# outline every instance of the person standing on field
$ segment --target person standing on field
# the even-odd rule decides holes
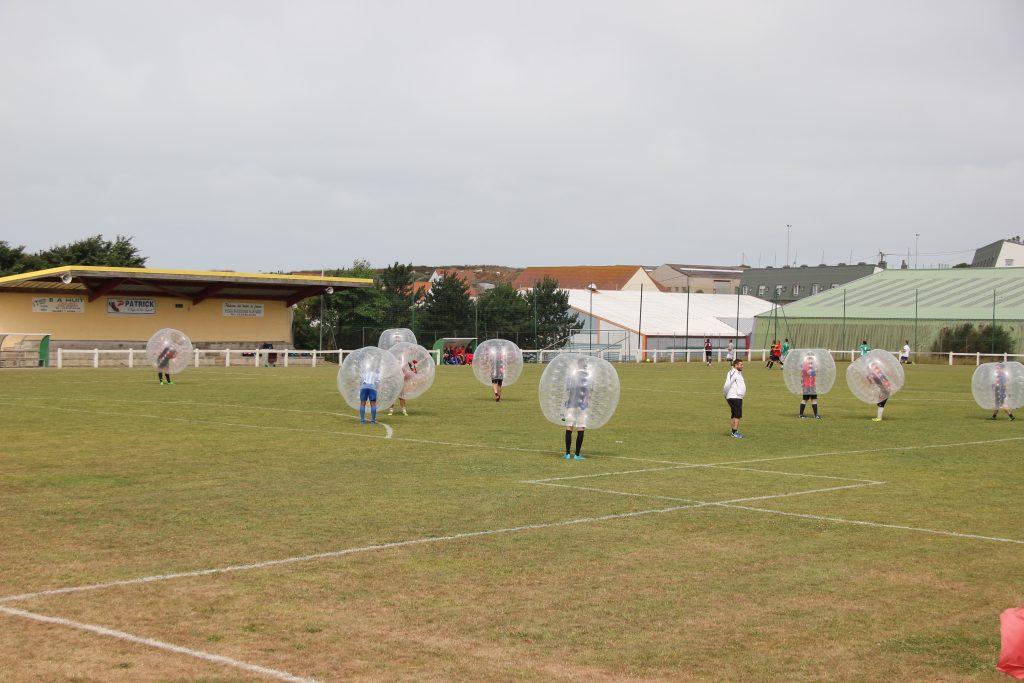
[[[738,439],[743,438],[743,434],[738,431],[742,414],[742,402],[746,392],[745,381],[742,374],[743,360],[733,360],[732,366],[727,375],[723,389],[724,396],[730,408],[731,416],[730,420],[731,428],[731,436]]]

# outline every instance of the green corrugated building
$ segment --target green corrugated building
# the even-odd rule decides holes
[[[777,308],[774,312],[757,316],[753,343],[755,348],[767,346],[773,339],[789,338],[795,347],[841,350],[853,349],[865,339],[872,347],[898,351],[908,339],[914,352],[930,352],[942,328],[970,322],[978,326],[995,322],[1009,330],[1016,353],[1024,352],[1024,268],[917,269],[885,270]]]

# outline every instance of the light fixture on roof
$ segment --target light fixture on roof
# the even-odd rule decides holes
[[[330,286],[329,286],[324,290],[326,295],[330,295],[334,293],[334,288]]]
[[[72,275],[66,272],[60,275],[60,279],[62,283],[67,285],[72,283],[73,279]]]

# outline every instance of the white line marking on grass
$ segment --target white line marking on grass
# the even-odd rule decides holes
[[[137,636],[124,632],[99,626],[7,607],[0,606],[0,612],[12,616],[47,624],[62,626],[178,654],[182,654],[209,662],[236,668],[249,672],[292,683],[315,683],[315,679],[301,677],[282,671],[226,657],[192,649],[149,638]]]
[[[717,502],[638,493],[616,491],[589,487],[585,487],[562,484],[540,483],[540,485],[558,488],[574,489],[616,495],[637,497],[676,501],[683,501],[695,504],[691,507],[722,506],[734,503],[775,499],[866,487],[881,484],[885,482],[872,482],[810,490],[760,496],[740,498]]]
[[[389,426],[381,422],[376,423],[385,428],[385,436],[379,436],[371,434],[319,429],[286,427],[274,425],[258,424],[249,424],[223,421],[207,420],[196,418],[182,418],[173,416],[136,413],[122,413],[122,415],[132,417],[157,419],[165,421],[176,421],[184,423],[194,423],[253,429],[261,429],[308,433],[317,433],[379,439],[391,439],[394,430]],[[107,415],[109,412],[52,406],[50,410],[90,414]],[[342,414],[336,414],[342,417],[356,417]]]
[[[984,445],[1024,440],[1024,437],[1010,437],[1006,438],[966,442],[883,447],[879,448],[824,452],[800,455],[782,456],[745,460],[727,461],[708,464],[708,466],[716,466],[737,465],[786,460],[843,455],[857,455],[891,451],[937,449],[976,445]]]
[[[253,563],[158,575],[40,591],[0,597],[0,603],[26,600],[124,586],[137,585],[186,578],[198,577],[259,569],[270,567],[342,557],[354,554],[479,537],[554,528],[636,517],[652,514],[669,513],[695,506],[682,505],[669,507],[552,522],[486,530],[467,532],[384,543]]]
[[[737,505],[733,504],[729,500],[711,505],[727,508],[759,512],[835,523],[909,531],[967,539],[1024,545],[1024,540],[995,537],[909,526],[823,516],[782,511],[765,508]]]
[[[836,476],[788,472],[728,466],[687,463],[681,463],[674,466],[610,472],[596,473],[531,480],[525,480],[518,482],[525,484],[540,484],[548,482],[638,474],[684,469],[699,469],[697,468],[743,471],[794,477],[814,478],[875,484],[884,483],[880,481]]]

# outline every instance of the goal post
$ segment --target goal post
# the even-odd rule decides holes
[[[51,334],[47,333],[7,332],[0,331],[0,368],[11,368],[49,367],[50,341]]]

